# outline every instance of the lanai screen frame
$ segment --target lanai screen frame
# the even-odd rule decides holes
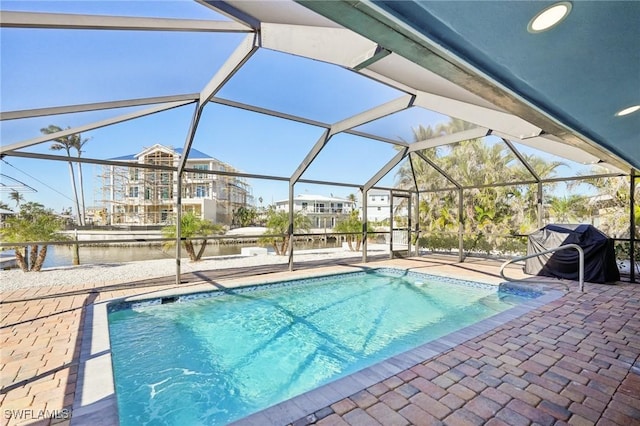
[[[0,121],[129,107],[150,106],[145,109],[0,147],[0,155],[69,162],[70,157],[24,152],[18,150],[63,137],[127,121],[184,106],[193,105],[194,110],[178,167],[138,164],[134,167],[176,172],[178,189],[175,202],[176,222],[176,284],[180,284],[181,268],[181,253],[182,177],[185,172],[193,172],[247,178],[286,181],[289,185],[289,237],[295,236],[293,227],[294,209],[294,188],[297,183],[306,183],[359,188],[362,196],[363,226],[363,262],[367,262],[367,192],[373,188],[407,193],[419,202],[421,192],[458,191],[459,260],[463,262],[463,191],[470,189],[489,187],[535,184],[538,190],[538,220],[542,221],[542,184],[583,179],[630,176],[630,225],[631,259],[634,259],[635,227],[633,212],[636,174],[633,168],[627,173],[611,173],[562,178],[542,179],[505,134],[485,127],[480,127],[445,136],[409,143],[355,130],[359,126],[415,106],[426,108],[434,100],[409,91],[395,99],[334,123],[327,123],[218,97],[217,93],[260,48],[278,50],[277,42],[270,42],[265,48],[261,34],[266,30],[278,36],[285,35],[269,27],[269,23],[256,21],[224,2],[205,2],[200,3],[234,18],[238,21],[203,20],[21,12],[3,12],[0,27],[15,28],[119,30],[154,31],[184,31],[238,33],[247,35],[200,92],[174,95],[50,107],[26,110],[0,112]],[[310,125],[325,130],[291,176],[276,176],[248,173],[195,170],[185,167],[203,110],[209,102]],[[425,149],[492,135],[499,137],[531,175],[531,180],[464,186],[420,152]],[[355,183],[302,179],[303,175],[332,137],[344,133],[394,145],[399,152],[365,182]],[[416,157],[428,163],[450,183],[451,187],[420,191],[414,175],[414,189],[387,188],[375,185],[403,160],[408,158],[413,172],[413,161]],[[360,63],[349,67],[339,63],[333,64],[357,72],[391,53],[377,47]],[[131,167],[130,163],[92,158],[72,158],[71,162]],[[294,239],[290,238],[289,271],[294,267]],[[402,90],[402,84],[393,84],[393,88]],[[631,267],[631,281],[634,281],[634,268]],[[379,83],[388,84],[386,80],[376,79]],[[359,74],[364,78],[373,78],[365,74]],[[417,220],[415,232],[419,232]]]

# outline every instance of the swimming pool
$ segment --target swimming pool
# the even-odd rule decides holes
[[[510,308],[524,300],[523,296],[499,292],[493,286],[391,269],[378,269],[372,271],[336,275],[261,286],[130,303],[118,303],[109,306],[109,324],[120,424],[225,424],[342,377]]]

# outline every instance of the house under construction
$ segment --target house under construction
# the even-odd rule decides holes
[[[181,148],[174,148],[156,144],[136,154],[119,157],[112,159],[131,163],[131,166],[104,165],[98,177],[100,181],[101,201],[107,212],[104,225],[159,225],[171,223],[175,216],[175,210],[178,187],[176,168],[181,158]],[[203,218],[221,224],[229,225],[232,221],[234,211],[240,207],[246,207],[253,204],[250,186],[243,178],[224,174],[238,172],[233,167],[197,150],[192,149],[186,163],[186,169],[198,170],[184,173],[182,185],[182,212],[193,212]]]

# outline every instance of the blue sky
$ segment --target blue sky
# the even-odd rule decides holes
[[[1,65],[0,104],[3,111],[199,92],[238,44],[244,35],[161,32],[4,29],[0,30]],[[336,66],[264,49],[260,49],[216,96],[329,123],[338,121],[403,95],[397,91]],[[204,110],[193,147],[248,173],[283,176],[290,176],[322,133],[324,129],[210,103]],[[83,133],[90,141],[85,147],[84,157],[105,159],[136,153],[156,143],[176,147],[183,147],[193,111],[193,104],[146,117]],[[396,153],[391,145],[344,134],[334,137],[302,178],[363,184]],[[227,19],[192,1],[46,1],[2,1],[1,10],[35,11],[213,19]],[[26,201],[37,201],[57,211],[73,205],[67,163],[8,157],[0,165],[1,173],[22,181],[38,191],[22,193]],[[53,124],[66,128],[114,117],[142,107],[0,122],[2,146],[39,136],[41,128]],[[412,128],[446,122],[449,118],[417,107],[363,126],[359,129],[390,138],[412,139]],[[251,179],[255,200],[262,196],[264,205],[288,197],[288,183]],[[84,165],[86,204],[91,206],[100,204],[99,166]],[[357,188],[334,187],[296,184],[296,194],[305,193],[342,196],[357,192]],[[50,142],[25,149],[30,152],[50,153]],[[379,185],[392,186],[394,175],[392,171]],[[1,193],[2,201],[8,202],[8,193]]]

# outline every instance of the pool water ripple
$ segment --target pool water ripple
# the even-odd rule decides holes
[[[465,282],[398,270],[385,269],[364,273],[354,273],[220,292],[179,297],[175,303],[163,304],[157,301],[115,304],[109,308],[109,325],[120,420],[122,425],[145,424],[226,424],[415,347],[510,308],[524,300],[523,295],[497,292],[495,286]]]

